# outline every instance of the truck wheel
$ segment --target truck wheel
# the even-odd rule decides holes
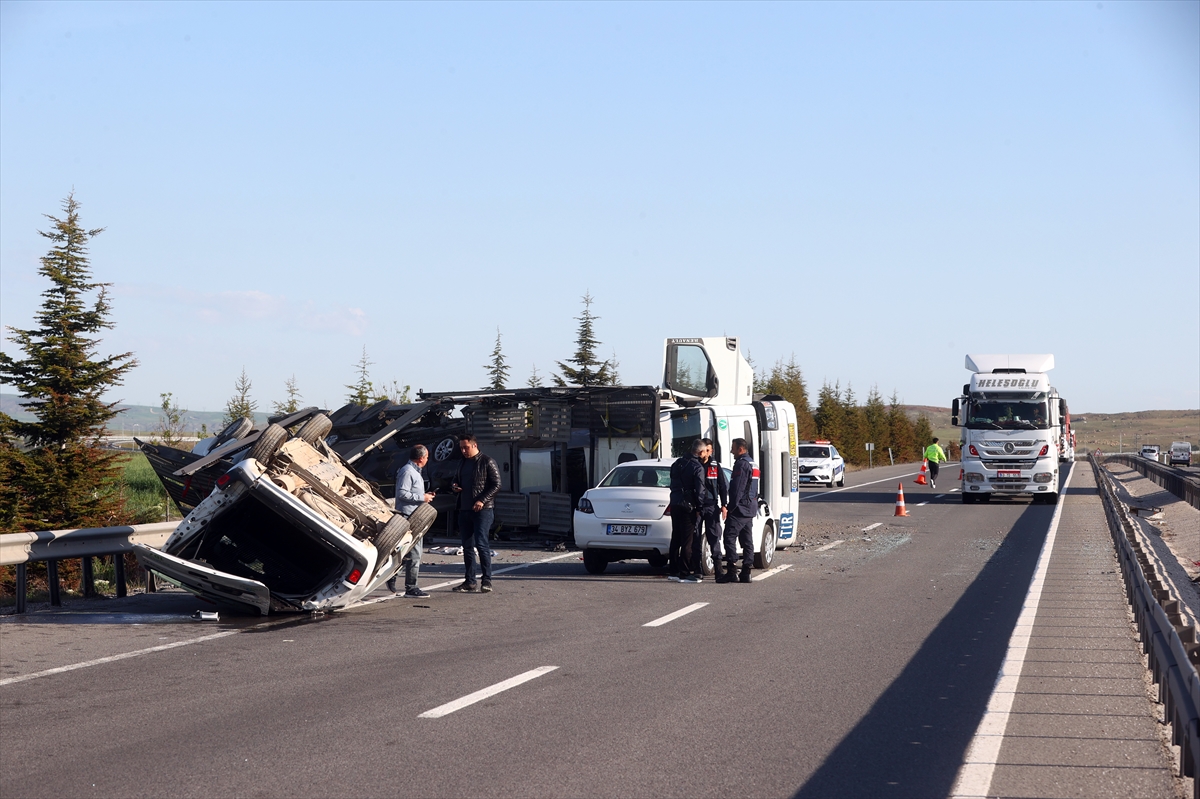
[[[332,429],[333,424],[329,417],[322,413],[318,413],[303,424],[297,433],[296,437],[313,446],[320,439],[324,438]]]
[[[375,537],[373,542],[379,553],[375,569],[377,575],[380,569],[399,545],[405,534],[409,532],[410,521],[397,513],[388,521],[384,527]]]
[[[706,536],[702,536],[702,546],[700,562],[701,570],[702,574],[706,576],[712,576],[715,572],[714,560],[710,545]]]
[[[423,536],[430,528],[436,519],[437,515],[436,509],[429,503],[424,503],[412,512],[408,518],[409,531],[416,537]]]
[[[264,468],[268,467],[275,454],[287,439],[288,435],[286,429],[277,424],[271,424],[260,436],[253,446],[249,456],[260,463]]]
[[[586,570],[590,574],[599,575],[604,573],[608,564],[608,560],[606,555],[594,549],[588,549],[583,550],[583,559]]]
[[[216,440],[209,451],[212,451],[224,444],[234,440],[239,440],[247,435],[253,429],[253,424],[251,420],[245,417],[241,417],[231,423],[217,435]]]
[[[768,522],[764,529],[761,551],[754,556],[754,567],[760,570],[770,568],[773,561],[776,548],[776,541],[774,528],[772,523]]]
[[[961,494],[962,504],[975,504],[977,497],[973,495],[966,493]]]

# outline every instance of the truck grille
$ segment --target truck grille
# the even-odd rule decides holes
[[[1003,448],[1005,444],[1010,443],[1015,447],[1033,447],[1036,443],[1031,440],[985,440],[981,442],[984,447],[993,448]]]
[[[1036,464],[1036,460],[1011,460],[981,459],[981,462],[985,469],[1012,469],[1031,470]]]

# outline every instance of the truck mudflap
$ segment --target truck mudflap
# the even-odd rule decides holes
[[[140,544],[134,544],[134,552],[140,564],[199,597],[217,604],[236,607],[241,610],[250,609],[262,615],[267,615],[271,605],[270,591],[263,583],[223,572],[167,554]]]

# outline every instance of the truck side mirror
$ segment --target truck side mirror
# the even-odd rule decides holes
[[[959,399],[954,399],[952,402],[952,409],[951,407],[952,416],[957,417],[959,414],[959,409],[960,405],[959,403]]]
[[[952,415],[951,420],[952,426],[959,426],[959,417],[956,415]]]

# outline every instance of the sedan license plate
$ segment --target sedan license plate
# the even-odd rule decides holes
[[[608,524],[607,529],[607,535],[647,535],[648,531],[648,525],[642,524]]]

